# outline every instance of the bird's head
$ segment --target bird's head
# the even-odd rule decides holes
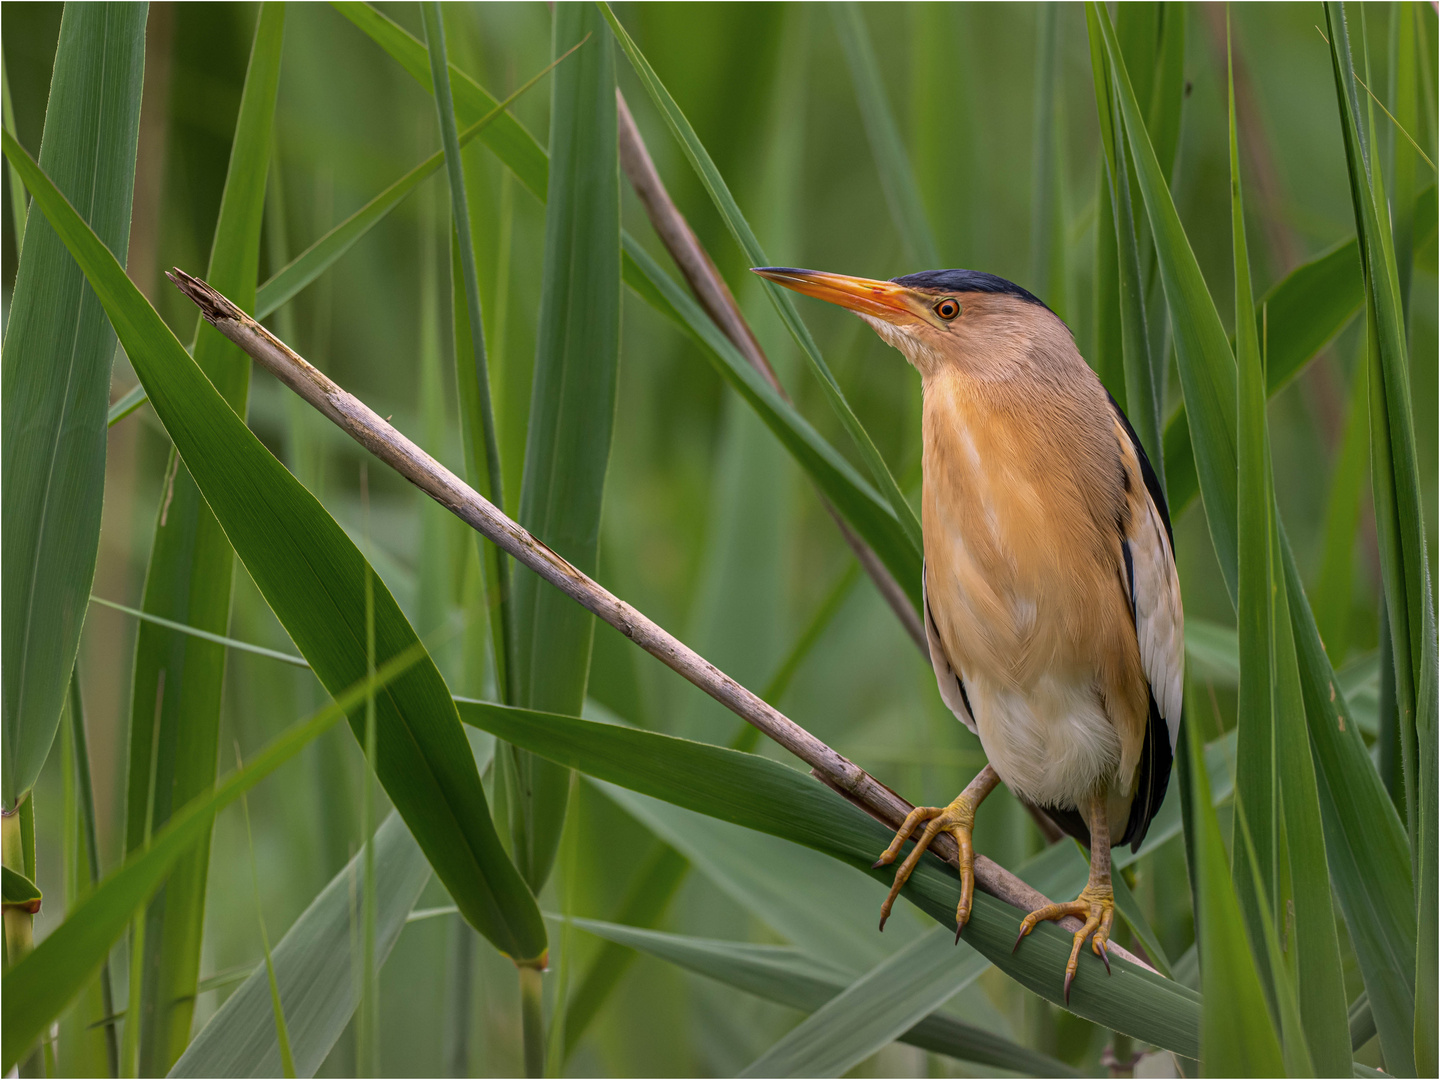
[[[927,271],[885,281],[805,269],[765,267],[753,272],[787,288],[850,309],[871,325],[883,340],[900,350],[924,377],[936,374],[948,364],[959,365],[976,375],[994,374],[996,369],[1011,365],[1040,339],[1060,334],[1069,339],[1068,330],[1046,305],[1023,288],[993,274],[961,269]]]

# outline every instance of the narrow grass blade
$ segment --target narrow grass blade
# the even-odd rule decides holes
[[[334,701],[273,739],[246,766],[176,812],[141,851],[135,853],[52,932],[31,954],[3,974],[3,1032],[0,1036],[0,1060],[6,1070],[96,973],[113,943],[177,861],[209,829],[216,813],[298,754],[307,745],[361,703],[367,693],[391,684],[426,659],[423,648],[418,642],[391,657],[372,677],[338,692]],[[43,195],[36,195],[37,204],[43,206]]]
[[[20,182],[18,173],[12,167],[8,167],[11,184],[11,198],[10,202],[12,233],[17,264],[22,256],[27,210],[25,199],[25,191]],[[2,56],[0,56],[0,85],[3,85],[3,128],[18,139],[13,112],[13,101]]]
[[[1109,166],[1104,153],[1098,167],[1095,198],[1096,206],[1094,232],[1095,255],[1092,272],[1093,288],[1093,337],[1087,360],[1123,412],[1128,410],[1124,372],[1124,354],[1119,312],[1119,277],[1117,243],[1112,201],[1109,196]],[[1173,455],[1170,442],[1167,438],[1165,453],[1167,460]],[[1167,495],[1173,505],[1173,493]],[[1185,436],[1188,449],[1188,427]],[[1193,475],[1193,459],[1189,460]]]
[[[177,808],[214,785],[226,651],[221,645],[147,621],[138,629],[132,684],[125,850],[135,851],[143,844],[147,812],[158,829]],[[247,310],[253,307],[285,23],[284,5],[267,2],[259,11],[212,245],[207,278],[230,290]],[[203,935],[210,841],[203,836],[193,853],[179,861],[163,893],[151,904],[147,916],[143,997],[127,1026],[140,1022],[140,1066],[143,1075],[162,1075],[183,1050],[190,1036]],[[157,520],[141,607],[146,613],[221,637],[228,631],[234,559],[229,540],[174,450]],[[247,410],[250,362],[231,342],[201,321],[194,344],[195,363],[239,416]]]
[[[426,3],[422,8],[431,71],[432,93],[438,112],[454,227],[451,239],[455,361],[467,479],[497,506],[506,507],[502,469],[486,352],[484,327],[463,163],[460,152],[448,64],[442,11],[438,3]],[[497,689],[503,700],[513,701],[512,592],[510,559],[482,542],[479,548],[495,597],[491,621]],[[460,274],[453,274],[453,263],[459,261]]]
[[[1232,876],[1250,942],[1264,941],[1264,919],[1273,925],[1278,914],[1274,906],[1284,904],[1280,866],[1282,855],[1279,763],[1277,756],[1275,613],[1271,551],[1273,501],[1263,368],[1259,338],[1252,323],[1242,317],[1253,305],[1239,170],[1232,64],[1229,71],[1228,121],[1233,260],[1237,325],[1238,506],[1237,597],[1239,674],[1237,711],[1236,804],[1248,825],[1249,849],[1241,840],[1238,813],[1231,845]],[[1270,970],[1268,953],[1257,948],[1255,963],[1273,1010],[1277,980],[1291,978],[1291,972]],[[1251,860],[1258,868],[1258,878],[1250,873]],[[1262,902],[1272,906],[1262,913]]]
[[[1150,336],[1144,304],[1145,283],[1134,219],[1130,180],[1131,170],[1112,88],[1113,76],[1105,55],[1095,19],[1087,8],[1097,107],[1101,120],[1102,143],[1116,242],[1117,295],[1125,388],[1125,412],[1163,484],[1165,476],[1159,390],[1150,353]]]
[[[920,549],[896,515],[892,504],[876,493],[834,449],[828,446],[790,404],[782,400],[753,370],[693,301],[664,274],[634,239],[622,233],[624,248],[623,279],[641,298],[684,329],[701,344],[705,355],[727,381],[752,405],[836,506],[910,592],[918,609]],[[428,90],[430,83],[423,44],[365,4],[337,5]],[[520,140],[495,141],[489,144],[509,169],[543,200],[546,172],[539,172],[540,187],[535,187],[534,155],[549,169],[544,152],[530,139],[534,153]],[[452,65],[450,71],[458,116],[478,116],[481,103],[493,100],[488,93]]]
[[[445,164],[445,150],[431,156],[391,184],[353,214],[327,232],[260,286],[256,298],[256,317],[263,319],[277,310],[322,274],[376,226],[417,187]],[[533,76],[507,97],[456,135],[457,146],[463,147],[507,115],[508,107],[535,85],[557,65],[566,58],[562,55]]]
[[[1248,317],[1253,305],[1238,143],[1232,65],[1229,88],[1229,138],[1238,384],[1239,459],[1238,470],[1240,678],[1236,792],[1237,820],[1247,824],[1253,845],[1232,842],[1233,873],[1253,943],[1262,939],[1261,917],[1276,927],[1294,920],[1290,947],[1283,952],[1282,968],[1269,970],[1273,996],[1297,998],[1301,1032],[1282,1028],[1286,1058],[1298,1058],[1293,1042],[1303,1038],[1311,1065],[1322,1075],[1344,1074],[1351,1068],[1344,989],[1317,790],[1308,737],[1277,532],[1261,341]],[[1260,873],[1254,880],[1242,852],[1255,857]],[[1288,863],[1288,875],[1280,871],[1282,859]]]
[[[686,331],[715,370],[746,400],[823,493],[861,535],[910,594],[918,611],[920,600],[920,552],[910,542],[892,509],[840,454],[760,374],[706,316],[691,296],[663,271],[638,243],[626,236],[624,274],[626,284],[654,308]]]
[[[1269,313],[1267,388],[1272,397],[1297,377],[1306,366],[1364,307],[1364,286],[1358,241],[1352,237],[1293,270],[1257,301],[1255,316],[1258,328],[1264,310]],[[1199,491],[1190,436],[1188,418],[1183,406],[1166,422],[1165,437],[1167,496],[1174,518],[1179,516]],[[1415,199],[1416,249],[1434,240],[1436,191],[1432,184]]]
[[[888,843],[891,834],[884,827],[807,775],[760,757],[619,726],[507,708],[482,702],[460,701],[464,721],[591,775],[676,805],[813,848],[887,884],[891,875],[869,869],[876,853]],[[1199,1000],[1186,988],[1120,961],[1113,961],[1111,977],[1093,956],[1083,960],[1067,1007],[1088,1019],[1193,1058],[1199,1050]],[[1062,975],[1071,935],[1049,924],[1037,928],[1018,953],[1012,952],[1022,913],[979,892],[964,939],[1007,974],[1050,1001],[1062,1003]],[[935,860],[921,860],[904,895],[943,926],[952,928],[958,887],[955,873]]]
[[[363,585],[370,568],[341,528],[232,413],[154,311],[23,149],[6,137],[4,152],[17,165],[44,213],[83,264],[167,428],[270,607],[332,694],[354,682],[365,670]],[[517,961],[541,959],[545,949],[544,926],[531,894],[509,860],[493,828],[476,766],[442,678],[428,658],[378,696],[379,779],[439,875],[471,923]],[[412,646],[418,639],[384,585],[375,588],[376,657],[385,661]]]
[[[601,508],[613,430],[618,377],[621,285],[619,176],[614,62],[611,42],[598,13],[591,5],[559,5],[554,12],[553,49],[557,54],[589,36],[589,40],[557,74],[552,98],[545,251],[535,366],[518,521],[586,574],[596,573]],[[528,572],[515,581],[515,681],[517,705],[574,715],[582,710],[589,673],[594,617]],[[512,761],[522,799],[511,807],[512,848],[522,875],[537,892],[549,875],[563,823],[569,783],[568,772],[548,761],[517,754]]]
[[[284,999],[298,1076],[313,1077],[343,1033],[359,1003],[352,971],[356,961],[351,929],[351,894],[363,890],[363,856],[357,855],[327,884],[272,950],[276,984]],[[265,970],[257,966],[197,1035],[170,1072],[171,1077],[264,1077],[278,1075],[282,1066]],[[376,961],[383,964],[392,950],[409,915],[431,875],[430,866],[398,814],[390,813],[375,834],[374,854],[377,913]]]
[[[574,925],[617,946],[650,955],[687,970],[775,1003],[806,1012],[816,1012],[842,992],[855,976],[841,968],[816,960],[793,948],[689,937],[589,919],[573,919]],[[982,1028],[936,1013],[924,1018],[897,1037],[900,1041],[933,1053],[1036,1076],[1065,1076],[1080,1075],[1063,1062],[1019,1045]]]
[[[115,424],[140,408],[147,399],[142,384],[137,384],[110,405],[107,415],[107,427]]]
[[[724,180],[690,124],[639,49],[618,20],[609,4],[600,4],[617,42],[621,45],[643,86],[662,115],[732,234],[752,266],[765,266],[769,262]],[[807,328],[798,315],[787,290],[768,281],[763,286],[784,323],[801,348],[828,401],[856,445],[876,485],[917,551],[922,547],[919,519],[904,497],[879,452],[851,408]]]
[[[229,648],[308,669],[309,663],[301,657],[219,635],[154,615],[92,595],[92,602],[132,616],[137,619]]]
[[[1261,984],[1247,941],[1205,770],[1201,766],[1203,749],[1196,724],[1186,725],[1191,767],[1190,783],[1195,827],[1198,909],[1195,914],[1202,980],[1201,1063],[1203,1074],[1213,1076],[1278,1076],[1284,1074],[1281,1050]]]
[[[282,998],[277,979],[261,904],[259,874],[254,852],[254,844],[247,799],[242,794],[241,803],[245,824],[256,904],[257,920],[261,936],[271,1007],[273,1028],[276,1036],[283,1075],[291,1080],[297,1075]],[[237,770],[243,767],[237,751]]]
[[[362,2],[333,2],[332,6],[394,58],[423,86],[429,87],[432,81],[426,46],[370,4]],[[548,188],[548,161],[544,150],[527,130],[512,116],[503,113],[481,136],[482,140],[506,163],[530,192],[543,202]],[[455,96],[456,112],[463,117],[478,118],[497,107],[496,99],[451,64],[450,76]]]
[[[1350,410],[1331,476],[1325,512],[1322,554],[1312,593],[1315,616],[1320,635],[1332,663],[1338,666],[1344,663],[1350,648],[1352,625],[1351,613],[1355,546],[1360,522],[1368,460],[1368,422],[1367,367],[1362,358],[1357,358],[1349,393]]]
[[[1176,211],[1164,177],[1150,141],[1106,11],[1093,4],[1087,6],[1105,46],[1120,115],[1143,202],[1147,209],[1176,343],[1182,387],[1196,453],[1200,489],[1215,550],[1232,599],[1236,588],[1236,487],[1235,367],[1226,335]]]
[[[862,10],[857,3],[845,2],[833,6],[834,25],[842,46],[863,124],[894,224],[899,232],[906,254],[916,269],[938,268],[943,265],[926,213],[905,145],[894,117]]]
[[[739,1075],[749,1077],[820,1077],[841,1076],[943,1005],[989,966],[987,959],[969,948],[957,947],[946,928],[936,927],[893,955],[847,987],[761,1055]]]
[[[1356,718],[1320,641],[1284,527],[1279,528],[1286,589],[1315,764],[1331,879],[1381,1034],[1382,1050],[1388,1038],[1409,1046],[1414,1005],[1415,904],[1405,831],[1362,738]]]
[[[115,336],[83,275],[51,228],[31,221],[15,278],[0,366],[0,426],[3,430],[3,527],[0,531],[0,660],[4,673],[0,804],[10,813],[37,778],[56,734],[77,650],[98,551],[106,454],[105,423]],[[40,154],[45,169],[106,245],[124,259],[128,244],[144,58],[145,4],[73,5],[62,14]]]
[[[97,822],[91,762],[78,664],[72,675],[69,691],[69,710],[75,757],[77,799],[86,850],[87,872],[84,891],[87,895],[101,879]],[[102,1016],[111,1016],[115,1011],[112,973],[108,953],[100,972],[100,1003]],[[107,1065],[111,1076],[119,1075],[119,1048],[115,1024],[107,1023],[104,1034]]]
[[[1437,1068],[1434,1014],[1437,1001],[1436,908],[1437,827],[1432,819],[1436,811],[1437,717],[1436,627],[1424,525],[1424,513],[1410,393],[1407,335],[1385,184],[1372,128],[1368,150],[1360,120],[1345,9],[1333,3],[1326,5],[1327,27],[1355,218],[1365,274],[1369,367],[1372,487],[1389,626],[1393,648],[1397,712],[1402,748],[1415,747],[1406,771],[1412,869],[1415,876],[1419,950],[1414,978],[1415,1002],[1412,1059],[1402,1059],[1397,1036],[1377,1010],[1376,1018],[1388,1064],[1396,1071],[1413,1067],[1427,1074]]]
[[[617,909],[616,920],[628,926],[650,927],[658,923],[691,868],[689,860],[669,845],[661,843],[655,853],[636,873],[625,897]],[[635,953],[623,944],[608,940],[586,969],[567,1005],[563,1058],[571,1055],[611,994],[633,962]]]
[[[1413,960],[1400,960],[1415,955],[1414,901],[1404,832],[1345,703],[1320,640],[1283,528],[1279,545],[1300,672],[1332,880],[1382,1033],[1388,1022],[1380,1017],[1413,1014]],[[1172,325],[1176,326],[1177,350],[1199,476],[1212,537],[1228,587],[1233,589],[1236,523],[1233,487],[1236,476],[1236,368],[1213,302],[1209,296],[1142,125],[1137,104],[1116,50],[1106,11],[1098,9],[1100,21],[1142,193],[1152,224]],[[1206,416],[1203,426],[1196,421],[1202,410]]]

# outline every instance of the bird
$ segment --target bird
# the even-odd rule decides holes
[[[1075,900],[1030,911],[1021,922],[1016,948],[1040,921],[1080,917],[1065,971],[1066,1002],[1086,939],[1109,971],[1107,948],[1115,919],[1110,847],[1128,842],[1137,852],[1165,795],[1181,724],[1184,674],[1183,614],[1168,507],[1159,478],[1127,417],[1083,358],[1068,327],[1046,304],[1021,286],[989,273],[963,269],[933,270],[882,281],[797,268],[761,267],[754,272],[790,290],[839,305],[857,314],[918,371],[923,385],[922,454],[923,622],[942,702],[978,737],[988,764],[948,806],[912,809],[874,868],[890,865],[913,836],[914,848],[898,869],[881,914],[881,930],[902,887],[935,835],[948,831],[959,845],[961,890],[956,916],[956,941],[973,911],[973,831],[977,806],[1002,780],[1014,794],[1040,807],[1090,851],[1088,882]]]

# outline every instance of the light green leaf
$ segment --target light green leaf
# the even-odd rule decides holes
[[[854,978],[853,973],[787,946],[773,946],[698,938],[654,931],[621,924],[576,918],[574,924],[606,941],[647,954],[761,998],[805,1012],[815,1012],[844,991]],[[938,1013],[927,1016],[898,1036],[899,1040],[935,1053],[1035,1075],[1078,1076],[1062,1062],[1027,1049],[989,1031]]]
[[[334,701],[269,742],[244,768],[236,771],[209,792],[180,808],[141,851],[132,854],[125,864],[85,898],[49,936],[4,974],[0,1010],[4,1010],[0,1036],[0,1060],[7,1071],[101,967],[110,948],[177,861],[210,828],[214,815],[292,758],[378,688],[386,687],[425,660],[424,648],[418,642],[395,654],[371,676],[337,693]],[[45,199],[27,175],[27,183],[43,211]],[[28,171],[22,162],[12,157],[23,176]]]
[[[297,1071],[301,1077],[313,1077],[346,1028],[359,1003],[359,988],[352,974],[360,959],[354,952],[352,896],[363,890],[363,855],[357,854],[311,903],[272,950],[276,981],[284,1000]],[[168,1075],[175,1077],[264,1077],[278,1075],[281,1064],[266,973],[258,966],[198,1033]],[[384,963],[431,874],[431,868],[398,814],[391,813],[376,832],[374,854],[377,913],[376,961]]]
[[[51,228],[31,220],[14,282],[0,367],[0,426],[3,430],[3,471],[0,540],[0,663],[4,670],[0,803],[10,813],[37,778],[54,739],[77,650],[97,558],[106,460],[105,423],[115,336],[79,269]],[[46,170],[110,249],[123,260],[128,247],[144,56],[146,4],[70,5],[62,14],[40,154]]]
[[[843,1075],[936,1010],[989,967],[988,961],[977,952],[954,941],[946,929],[938,926],[884,960],[821,1007],[748,1066],[741,1077],[822,1077]]]
[[[1206,771],[1200,767],[1204,752],[1195,723],[1185,726],[1190,748],[1190,785],[1196,841],[1195,864],[1199,874],[1196,889],[1199,905],[1195,915],[1202,979],[1203,1001],[1201,1035],[1201,1066],[1204,1076],[1280,1076],[1283,1071],[1281,1052],[1263,990],[1242,927],[1241,914],[1232,883]]]
[[[1131,170],[1123,136],[1112,86],[1113,80],[1095,19],[1086,7],[1092,65],[1110,207],[1110,219],[1115,230],[1118,318],[1125,388],[1123,408],[1163,486],[1165,475],[1161,434],[1159,386],[1150,354],[1150,334],[1145,309],[1145,288],[1130,185]]]
[[[1350,410],[1331,477],[1325,513],[1324,536],[1320,565],[1312,591],[1314,612],[1322,641],[1333,664],[1343,664],[1349,651],[1352,625],[1351,613],[1354,557],[1368,462],[1368,444],[1367,365],[1358,358],[1350,386]]]

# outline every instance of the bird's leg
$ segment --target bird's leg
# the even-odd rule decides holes
[[[1108,974],[1109,968],[1107,948],[1114,917],[1114,898],[1111,876],[1111,861],[1106,792],[1103,785],[1092,795],[1089,822],[1091,849],[1090,872],[1087,884],[1076,900],[1067,903],[1051,904],[1028,914],[1022,923],[1015,948],[1041,920],[1059,920],[1071,914],[1084,920],[1082,928],[1075,932],[1064,983],[1065,999],[1068,1003],[1070,988],[1077,971],[1079,951],[1087,938],[1091,938],[1093,951],[1104,961]]]
[[[913,850],[897,870],[892,887],[882,906],[880,925],[882,931],[890,915],[894,901],[927,847],[938,833],[945,830],[952,834],[960,849],[961,894],[957,910],[957,940],[970,915],[973,901],[974,883],[972,833],[976,809],[1000,781],[992,766],[988,764],[947,807],[918,807],[910,811],[891,843],[872,867],[877,868],[891,864],[922,821],[926,827],[916,840]]]

